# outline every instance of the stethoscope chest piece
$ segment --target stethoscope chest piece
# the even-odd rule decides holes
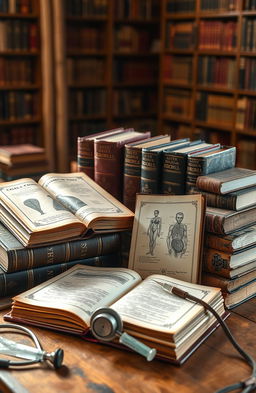
[[[123,327],[122,321],[118,313],[114,310],[110,308],[100,308],[93,313],[91,317],[91,330],[93,334],[98,340],[105,341],[112,341],[116,336],[121,334]]]

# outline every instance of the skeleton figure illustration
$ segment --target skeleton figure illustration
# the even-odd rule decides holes
[[[167,241],[167,245],[169,254],[172,255],[172,254],[176,257],[180,257],[180,258],[185,254],[187,247],[187,225],[182,223],[184,217],[184,213],[179,211],[176,215],[176,223],[169,226],[169,229],[166,241]]]
[[[148,237],[149,235],[149,252],[146,254],[150,254],[153,255],[154,253],[154,249],[156,245],[156,238],[160,236],[161,228],[161,219],[159,216],[159,210],[154,210],[154,216],[155,217],[151,218],[149,226],[147,232]]]

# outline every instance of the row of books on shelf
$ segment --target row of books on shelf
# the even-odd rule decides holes
[[[113,114],[117,116],[120,115],[136,115],[136,113],[147,113],[151,115],[155,114],[154,110],[157,104],[156,96],[156,92],[154,88],[147,88],[140,89],[130,89],[114,90],[113,95],[113,102],[112,106]]]
[[[105,32],[97,27],[87,26],[88,27],[80,26],[67,25],[66,36],[67,50],[81,50],[81,48],[84,50],[104,50],[106,43],[105,36]]]
[[[119,60],[114,62],[113,67],[113,78],[114,82],[135,83],[156,83],[157,81],[158,74],[157,61],[152,60],[149,64],[148,59],[138,60]]]
[[[98,16],[107,15],[108,7],[108,1],[106,0],[75,0],[71,1],[67,0],[65,2],[65,9],[67,16]]]
[[[34,12],[33,8],[34,4],[33,1],[21,0],[2,0],[0,3],[0,12],[3,13],[11,13],[9,14],[19,13],[25,15],[27,15]]]
[[[2,91],[0,94],[0,119],[4,120],[9,119],[7,120],[22,119],[30,119],[36,116],[38,112],[38,96],[36,93],[32,93],[28,91]]]
[[[200,3],[200,10],[203,11],[217,11],[221,12],[226,11],[232,11],[236,10],[238,5],[238,1],[236,0],[201,0]],[[166,7],[166,11],[170,13],[175,13],[194,12],[196,9],[196,0],[169,0],[167,3]],[[250,9],[248,6],[246,9]]]
[[[38,127],[37,125],[33,126],[20,126],[16,125],[18,126],[10,126],[4,127],[4,125],[1,129],[0,138],[0,145],[12,145],[28,143],[31,144],[36,144],[38,139]]]
[[[22,50],[35,51],[38,49],[39,43],[38,30],[38,26],[34,23],[21,20],[0,20],[0,51],[4,51],[9,50],[13,51],[16,50]]]
[[[155,18],[159,16],[160,10],[159,2],[156,0],[139,0],[141,1],[133,0],[125,0],[121,2],[119,1],[114,1],[114,16],[117,18],[124,19],[122,18],[135,19],[150,20]]]
[[[142,51],[149,52],[152,50],[152,45],[155,38],[155,34],[148,30],[144,29],[138,29],[132,26],[128,25],[123,25],[115,30],[114,35],[114,48],[115,50],[123,53],[138,52]]]
[[[67,60],[67,78],[68,84],[77,84],[77,81],[79,81],[79,85],[87,83],[94,83],[96,84],[100,82],[104,82],[106,79],[106,61],[102,59],[94,58],[77,58],[79,59],[68,57]]]
[[[34,65],[34,61],[31,59],[16,59],[0,57],[0,85],[3,86],[7,85],[12,85],[21,86],[25,84],[33,84],[35,80],[34,72],[33,71]]]

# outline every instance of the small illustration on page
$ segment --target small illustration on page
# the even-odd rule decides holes
[[[152,256],[154,255],[154,251],[156,244],[156,240],[158,236],[159,238],[161,231],[161,217],[159,217],[159,210],[154,210],[154,217],[150,219],[150,223],[147,232],[147,234],[149,238],[149,252],[146,254],[151,254]]]
[[[85,203],[80,199],[76,197],[67,195],[67,196],[58,195],[56,199],[61,203],[63,203],[71,212],[75,214],[79,209],[87,205]]]
[[[31,198],[29,199],[24,200],[24,205],[34,210],[38,211],[41,215],[45,214],[41,208],[40,203],[38,200],[39,199]]]
[[[187,225],[183,223],[182,222],[184,218],[184,213],[179,211],[176,215],[175,220],[176,218],[176,223],[169,226],[169,229],[166,241],[167,241],[167,245],[169,254],[171,255],[173,254],[176,258],[179,257],[181,258],[185,253],[187,248]]]

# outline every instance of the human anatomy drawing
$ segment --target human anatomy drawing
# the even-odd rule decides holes
[[[154,217],[150,219],[150,223],[148,227],[147,234],[149,238],[149,250],[148,254],[154,255],[154,251],[156,244],[157,237],[159,237],[161,232],[161,218],[159,215],[159,210],[154,210]]]
[[[169,254],[180,258],[185,254],[187,247],[187,225],[183,223],[182,222],[184,218],[184,213],[179,211],[176,215],[175,220],[176,218],[176,223],[170,225],[166,241],[167,241],[167,245]]]

